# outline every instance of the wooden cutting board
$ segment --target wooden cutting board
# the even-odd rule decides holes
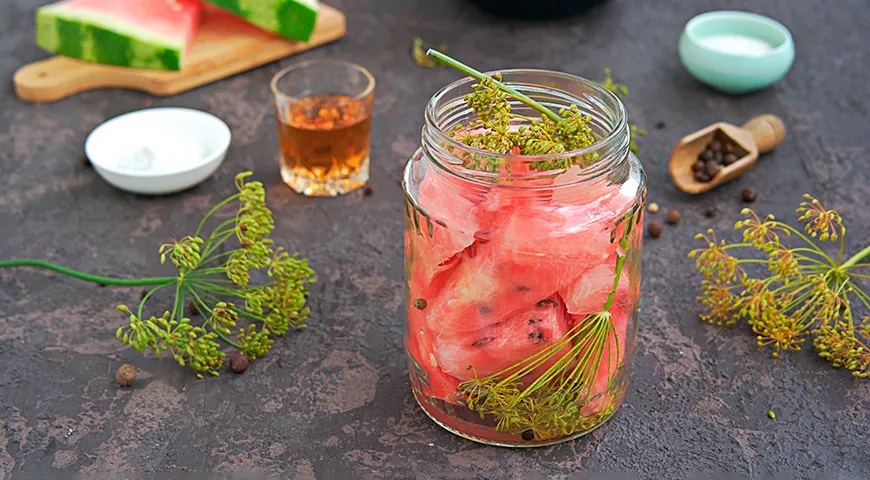
[[[315,31],[308,42],[291,41],[255,27],[222,10],[211,8],[205,11],[203,21],[182,71],[143,70],[101,65],[60,56],[56,56],[26,65],[16,71],[13,78],[16,92],[20,99],[31,102],[51,102],[79,92],[110,87],[135,89],[161,96],[173,95],[342,38],[346,31],[346,16],[337,9],[322,4]]]

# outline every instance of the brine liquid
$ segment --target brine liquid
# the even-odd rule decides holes
[[[285,182],[295,190],[306,195],[320,195],[333,196],[346,193],[364,185],[368,179],[371,124],[371,113],[366,102],[345,95],[316,94],[293,100],[285,112],[278,112],[278,135],[281,153],[282,175]]]

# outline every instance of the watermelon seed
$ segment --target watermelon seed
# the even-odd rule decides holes
[[[485,305],[481,305],[479,308],[479,312],[482,314],[488,314],[492,312],[492,310],[489,306]]]
[[[523,285],[519,285],[515,287],[515,290],[518,292],[527,292],[531,290],[531,287],[530,287]]]
[[[528,321],[529,324],[532,324],[539,323],[543,320],[540,318],[530,318]]]
[[[479,339],[472,343],[472,347],[481,347],[485,346],[489,344],[493,341],[494,337],[484,337]]]
[[[536,303],[537,308],[538,307],[544,307],[549,305],[553,306],[557,306],[560,304],[559,303],[553,300],[549,299],[545,299]]]
[[[419,298],[414,301],[414,307],[418,309],[419,310],[423,310],[427,307],[427,303],[425,299]]]
[[[536,331],[529,334],[529,338],[533,343],[538,344],[539,344],[545,341],[544,333],[540,331]]]

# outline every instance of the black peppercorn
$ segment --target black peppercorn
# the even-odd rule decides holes
[[[657,221],[652,221],[648,226],[648,232],[651,238],[658,238],[663,232],[663,228],[662,224]]]
[[[742,195],[744,202],[750,203],[755,202],[757,198],[757,194],[755,190],[751,188],[745,188],[742,193]]]
[[[728,153],[724,155],[723,159],[723,163],[727,166],[732,164],[736,162],[738,159],[737,155],[733,153]]]
[[[717,162],[713,161],[708,161],[705,165],[705,173],[711,178],[715,176],[721,169],[721,166]]]
[[[235,373],[240,374],[244,372],[248,369],[249,363],[247,357],[238,352],[231,355],[230,360],[230,369]]]
[[[187,309],[189,314],[191,315],[195,315],[200,314],[199,309],[193,300],[191,300],[188,304]]]
[[[678,210],[670,210],[667,216],[667,221],[672,224],[676,224],[680,222],[681,216]]]
[[[695,161],[692,165],[692,169],[695,173],[696,172],[704,170],[705,166],[704,162],[700,160],[697,161]]]
[[[367,186],[364,190],[364,196],[368,197],[369,196],[373,195],[373,193],[374,193],[372,188]]]
[[[701,160],[706,162],[707,161],[714,160],[715,156],[714,152],[708,148],[703,151],[700,156]]]
[[[711,206],[706,209],[705,214],[707,217],[711,217],[715,216],[715,208]]]
[[[524,441],[533,441],[534,439],[534,432],[531,430],[527,430],[523,432],[521,436]]]
[[[710,143],[708,148],[714,152],[720,152],[722,148],[722,143],[718,140],[713,139]]]

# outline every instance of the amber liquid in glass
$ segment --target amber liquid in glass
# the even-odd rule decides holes
[[[355,99],[347,95],[313,94],[293,101],[285,115],[278,114],[278,134],[282,160],[282,172],[285,182],[299,192],[309,195],[335,195],[344,193],[364,185],[368,178],[368,170],[371,124],[371,115],[369,106],[365,100]]]

